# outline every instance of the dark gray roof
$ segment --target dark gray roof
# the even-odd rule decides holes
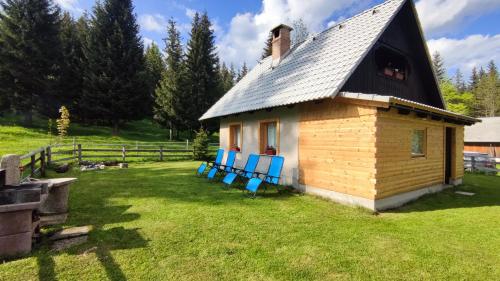
[[[500,117],[488,117],[486,118],[478,118],[483,122],[477,123],[469,127],[465,127],[465,142],[485,142],[483,143],[500,142]]]

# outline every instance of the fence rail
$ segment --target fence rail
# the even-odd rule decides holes
[[[122,143],[118,144],[105,144],[83,143],[49,145],[35,150],[21,156],[23,176],[23,179],[38,176],[44,176],[48,165],[62,162],[75,161],[81,162],[85,160],[93,160],[97,161],[114,158],[123,162],[131,158],[138,159],[142,158],[151,160],[164,161],[170,159],[187,159],[192,157],[193,149],[188,142],[177,143],[173,142],[169,143],[138,143],[126,144]],[[213,154],[219,145],[213,143],[209,145],[209,152]]]

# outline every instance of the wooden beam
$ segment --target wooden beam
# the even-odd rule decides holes
[[[389,108],[389,103],[380,101],[368,100],[355,99],[351,98],[341,97],[337,97],[333,99],[335,100],[333,101],[348,104],[358,105],[365,106],[369,106],[381,108]]]

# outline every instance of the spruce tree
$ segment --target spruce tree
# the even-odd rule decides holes
[[[293,46],[297,44],[299,44],[306,40],[309,35],[309,31],[306,25],[303,20],[304,19],[298,19],[300,20],[295,20],[292,24],[293,31],[292,32],[291,45]]]
[[[487,117],[491,117],[495,116],[500,113],[500,84],[498,72],[497,68],[494,62],[492,60],[488,65],[488,73],[484,72],[483,68],[481,67],[483,74],[480,74],[480,79],[477,87],[475,91],[476,111],[476,116]]]
[[[148,94],[145,76],[143,46],[139,33],[139,27],[136,21],[131,0],[106,0],[102,4],[98,1],[94,8],[94,13],[90,21],[90,29],[86,46],[84,51],[87,64],[84,74],[84,89],[81,105],[85,112],[87,119],[107,123],[113,125],[113,132],[117,133],[119,126],[127,121],[142,118],[144,114],[144,105],[148,100]]]
[[[159,84],[162,77],[163,72],[165,71],[165,67],[162,55],[158,46],[154,42],[145,50],[145,57],[146,81],[148,89],[148,100],[145,104],[145,112],[152,112],[152,108],[155,97],[155,91]]]
[[[58,90],[60,91],[61,100],[57,106],[66,106],[73,115],[79,116],[78,103],[82,94],[83,83],[82,72],[84,71],[83,62],[84,64],[83,47],[86,32],[85,25],[86,20],[84,16],[76,22],[69,13],[65,12],[62,17],[61,22],[61,29],[60,36],[62,48],[62,59],[59,84]]]
[[[434,70],[439,83],[442,83],[447,80],[446,77],[446,70],[444,66],[444,62],[439,52],[436,51],[433,55],[433,60],[432,58],[433,66]]]
[[[457,69],[454,78],[454,85],[458,92],[459,93],[464,93],[466,90],[466,85],[463,76],[462,71],[461,73],[460,69]]]
[[[166,68],[162,75],[162,78],[155,92],[154,119],[162,125],[176,132],[182,124],[182,120],[178,113],[183,111],[181,100],[183,98],[182,89],[182,78],[184,74],[184,68],[183,63],[184,57],[180,34],[173,19],[170,19],[168,23],[168,34],[165,40],[165,52],[166,56],[165,67]]]
[[[0,2],[1,9],[0,16],[0,80],[2,96],[8,98],[13,108],[18,112],[24,113],[26,125],[31,125],[33,112],[36,108],[43,113],[49,113],[54,100],[59,98],[56,91],[58,81],[60,57],[60,42],[59,38],[60,20],[60,9],[50,0],[5,0]]]
[[[470,81],[469,86],[469,90],[472,91],[476,88],[479,82],[479,75],[476,67],[473,67],[471,73]]]
[[[248,72],[248,68],[246,64],[246,62],[244,62],[242,66],[242,67],[238,73],[237,79],[237,83],[238,82],[246,76]]]
[[[479,80],[480,80],[486,76],[486,72],[482,66],[481,65],[479,72],[478,71]]]
[[[219,74],[217,70],[218,62],[214,40],[214,33],[212,29],[212,25],[208,17],[207,12],[200,16],[197,12],[192,21],[191,37],[187,45],[187,52],[185,64],[186,70],[185,81],[182,101],[183,105],[183,112],[179,114],[184,121],[184,125],[190,132],[200,126],[198,119],[211,106],[219,99],[222,94],[220,89]],[[215,125],[209,122],[208,127]]]
[[[231,63],[230,66],[229,70],[230,74],[231,78],[232,76],[233,82],[233,86],[235,82],[236,82],[237,76],[238,75],[236,71],[233,63]]]
[[[265,47],[263,48],[263,52],[261,56],[261,59],[264,59],[271,55],[272,55],[272,39],[273,41],[272,33],[269,33],[268,37],[265,43]]]
[[[231,72],[227,67],[225,63],[223,63],[221,68],[220,73],[221,81],[222,85],[221,85],[223,93],[225,93],[227,92],[233,87],[234,83],[234,77],[233,77]]]

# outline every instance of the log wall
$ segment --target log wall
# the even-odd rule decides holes
[[[375,153],[376,119],[377,109],[371,106],[355,105],[326,100],[319,104],[313,102],[300,105],[299,146],[299,183],[305,185],[343,193],[370,199],[374,199],[375,193]]]
[[[376,156],[377,160],[376,166],[377,174],[376,190],[377,190],[376,198],[380,199],[401,193],[407,192],[434,185],[443,184],[445,180],[445,131],[447,126],[456,129],[452,141],[452,179],[457,179],[463,177],[463,126],[456,125],[417,117],[412,113],[405,115],[398,114],[394,108],[387,112],[383,111],[378,111],[376,144],[377,148]],[[411,157],[411,137],[414,129],[423,129],[427,132],[425,157]]]
[[[452,179],[463,178],[463,141],[464,131],[462,126],[416,117],[413,112],[408,115],[400,115],[394,108],[388,111],[380,110],[373,106],[349,103],[340,98],[335,100],[326,100],[321,103],[304,103],[299,108],[299,184],[334,191],[369,199],[380,199],[434,185],[443,184],[445,180],[445,131],[447,126],[455,129],[454,138],[452,142]],[[425,157],[411,157],[411,138],[414,129],[425,129],[427,133]]]

